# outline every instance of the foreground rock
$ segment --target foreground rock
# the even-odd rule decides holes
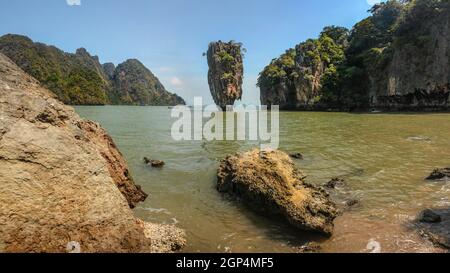
[[[166,90],[157,77],[139,61],[134,59],[128,60],[116,66],[111,63],[101,64],[98,56],[91,56],[85,48],[78,49],[75,54],[67,53],[53,46],[46,45],[42,43],[34,42],[26,36],[8,34],[0,37],[0,52],[8,57],[23,70],[34,77],[66,104],[73,105],[100,105],[111,104],[173,106],[186,103],[181,97]]]
[[[241,99],[242,95],[243,73],[243,67],[242,44],[231,42],[226,43],[219,41],[210,43],[207,54],[208,63],[209,67],[208,78],[211,93],[215,103],[223,110],[225,111],[228,105],[234,105],[235,101]]]
[[[146,157],[144,157],[144,163],[155,168],[162,168],[165,164],[165,162],[160,160],[153,160]]]
[[[109,136],[98,124],[80,119],[73,109],[62,104],[47,90],[41,87],[36,80],[26,74],[6,57],[0,53],[0,252],[144,252],[157,251],[151,241],[157,241],[167,235],[149,231],[149,226],[134,216],[130,208],[146,198],[146,194],[134,184],[125,161]],[[180,248],[185,242],[173,236],[174,240],[159,244],[162,251]]]
[[[304,176],[301,171],[297,170],[288,155],[280,151],[264,152],[254,150],[246,153],[229,156],[222,161],[218,173],[218,190],[223,193],[227,193],[242,200],[255,210],[271,215],[276,215],[284,217],[294,226],[302,230],[316,232],[330,236],[333,231],[333,221],[336,217],[338,212],[334,203],[330,201],[328,194],[322,189],[309,184],[303,181]]]
[[[450,168],[446,168],[442,169],[437,169],[432,172],[429,177],[425,178],[428,180],[436,180],[449,179],[450,177]]]
[[[426,238],[427,238],[435,244],[445,248],[450,249],[450,209],[446,208],[442,209],[435,209],[431,210],[427,209],[420,214],[417,220],[416,225],[420,233]]]

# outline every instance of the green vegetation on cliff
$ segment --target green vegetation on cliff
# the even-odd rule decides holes
[[[341,65],[345,59],[344,51],[347,43],[348,30],[341,27],[332,26],[325,28],[318,39],[310,39],[296,46],[296,49],[289,49],[282,55],[278,59],[274,59],[261,73],[258,82],[258,86],[263,90],[272,90],[277,88],[294,89],[298,91],[297,95],[292,97],[287,96],[282,100],[272,97],[268,92],[262,96],[263,100],[263,104],[273,104],[277,103],[286,108],[296,108],[301,106],[292,104],[293,97],[302,97],[302,106],[306,107],[325,100],[331,100],[334,95],[332,93],[336,84],[337,67]],[[324,92],[320,92],[323,86]]]
[[[404,104],[416,105],[441,106],[447,107],[450,103],[430,94],[437,89],[443,92],[449,93],[450,75],[445,67],[448,67],[448,53],[445,46],[449,41],[450,36],[447,30],[450,19],[450,4],[448,0],[418,0],[408,1],[390,0],[374,6],[370,11],[372,15],[356,24],[351,31],[338,27],[326,27],[317,39],[311,39],[298,45],[270,63],[260,74],[258,85],[261,89],[261,101],[265,104],[277,104],[286,109],[366,109],[370,107],[389,107]],[[418,81],[410,80],[411,71],[417,76],[426,75]],[[409,95],[419,90],[426,90],[420,95]]]
[[[77,105],[97,105],[116,104],[139,105],[169,105],[184,104],[183,99],[176,95],[169,93],[154,75],[138,61],[132,60],[120,65],[116,69],[113,64],[101,64],[97,56],[92,56],[83,48],[78,49],[75,54],[67,53],[53,46],[49,46],[41,43],[35,43],[27,37],[18,35],[5,35],[0,38],[0,52],[7,56],[26,72],[38,80],[47,88],[56,94],[59,99],[66,104]]]

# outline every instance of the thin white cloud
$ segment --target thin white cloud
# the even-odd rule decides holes
[[[171,67],[160,67],[159,70],[161,72],[172,72],[174,69]]]
[[[170,79],[170,83],[174,86],[181,87],[179,86],[183,86],[183,81],[177,77],[171,77]]]
[[[66,3],[70,6],[81,6],[81,0],[66,0]]]

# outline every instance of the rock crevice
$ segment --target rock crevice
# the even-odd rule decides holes
[[[241,200],[255,210],[270,215],[281,216],[294,226],[302,230],[315,232],[330,236],[333,231],[333,222],[339,213],[335,205],[329,198],[329,194],[323,189],[304,182],[305,175],[295,167],[288,155],[280,151],[262,152],[254,150],[246,153],[229,156],[221,162],[218,174],[218,192],[226,193]]]

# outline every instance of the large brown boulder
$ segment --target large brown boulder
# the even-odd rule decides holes
[[[330,236],[333,231],[333,221],[338,214],[335,204],[329,199],[329,195],[321,188],[304,182],[305,175],[297,169],[288,155],[280,151],[264,151],[254,150],[249,152],[229,156],[221,162],[218,174],[218,190],[223,193],[227,193],[240,199],[254,209],[268,215],[276,215],[284,217],[294,226],[302,230],[316,232]]]
[[[243,73],[244,73],[243,65],[242,44],[231,41],[227,43],[219,41],[210,43],[207,54],[209,70],[208,75],[208,80],[211,93],[215,103],[223,110],[225,111],[227,106],[233,106],[236,100],[240,100],[242,96]]]
[[[163,236],[168,239],[159,243],[159,250],[155,250],[151,240],[159,241],[157,232],[149,232],[149,225],[136,218],[130,208],[146,198],[146,194],[133,182],[125,161],[111,138],[98,124],[83,120],[69,107],[56,100],[50,91],[42,88],[36,80],[26,74],[6,57],[0,53],[0,252],[135,252],[168,251],[179,248],[184,242],[180,235],[180,231],[175,229],[165,230]]]

